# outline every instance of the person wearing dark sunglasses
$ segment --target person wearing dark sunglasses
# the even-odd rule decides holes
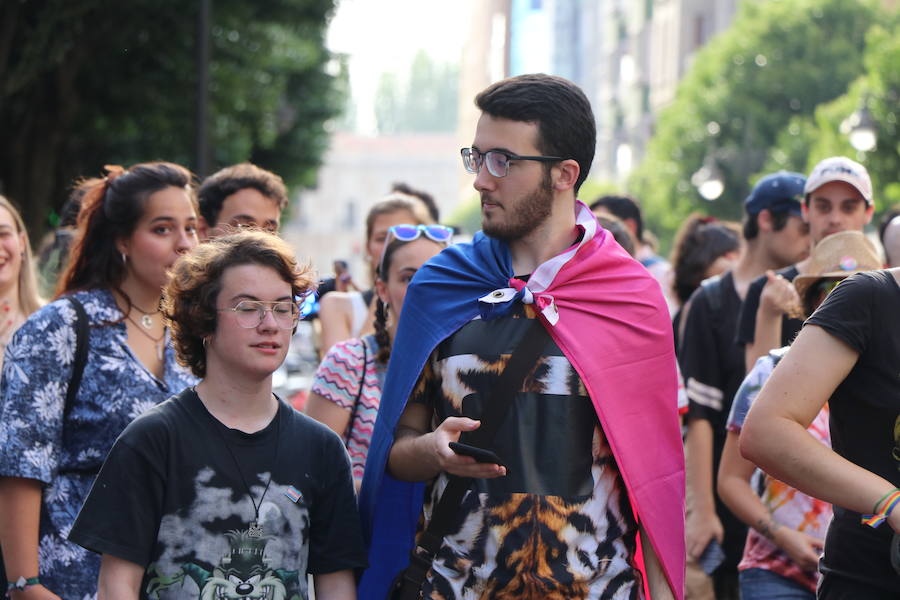
[[[461,151],[462,166],[474,176],[474,187],[481,197],[482,231],[469,243],[450,246],[419,269],[407,290],[374,429],[360,495],[360,510],[370,543],[370,567],[363,575],[358,589],[361,598],[384,598],[394,576],[406,567],[420,518],[426,527],[418,542],[434,539],[439,547],[431,560],[418,550],[414,564],[427,573],[415,585],[422,598],[638,596],[646,577],[653,599],[680,597],[684,569],[683,504],[683,457],[676,405],[677,387],[671,325],[660,288],[643,267],[616,244],[576,195],[590,168],[596,143],[593,113],[584,94],[572,82],[548,75],[525,75],[497,82],[475,98],[481,114],[471,146]],[[497,400],[508,364],[515,359],[525,333],[547,337],[532,345],[538,357],[516,388],[491,443],[469,450],[488,462],[454,452],[484,425],[482,408]],[[445,531],[432,533],[445,488],[465,485],[462,501],[450,506]],[[427,227],[399,228],[391,234],[400,239],[441,239],[441,232]],[[636,571],[634,551],[640,535],[644,559]]]

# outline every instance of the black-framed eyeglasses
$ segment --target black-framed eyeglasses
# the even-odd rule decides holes
[[[483,165],[487,166],[488,172],[495,177],[501,178],[508,175],[510,160],[526,160],[544,162],[558,162],[566,159],[554,156],[527,156],[519,155],[503,150],[490,150],[483,152],[474,147],[461,148],[461,154],[464,166],[467,172],[477,174]]]
[[[257,328],[264,320],[267,312],[271,312],[278,328],[283,329],[293,329],[300,317],[299,307],[296,303],[288,301],[266,302],[260,301],[242,300],[234,308],[220,309],[216,312],[234,312],[238,325],[244,328]]]

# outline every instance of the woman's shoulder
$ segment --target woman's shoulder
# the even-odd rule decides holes
[[[354,291],[343,292],[337,291],[333,291],[326,294],[320,298],[320,314],[323,309],[328,310],[340,310],[347,311],[351,310],[354,302],[361,297],[361,293]]]
[[[286,419],[288,423],[288,429],[292,433],[288,437],[303,445],[309,444],[326,447],[333,446],[343,449],[343,442],[339,436],[327,426],[309,416],[298,411],[282,401],[282,411],[286,411]]]
[[[53,301],[46,304],[30,315],[23,326],[44,330],[50,328],[73,325],[77,320],[77,313],[71,299],[77,300],[84,309],[91,325],[119,320],[121,316],[121,312],[115,302],[111,293],[104,289],[92,289],[79,291],[62,296]]]
[[[322,363],[329,362],[356,363],[361,362],[364,356],[367,356],[372,350],[372,345],[363,338],[350,338],[336,343],[330,348],[323,359]],[[377,341],[375,347],[377,348]]]

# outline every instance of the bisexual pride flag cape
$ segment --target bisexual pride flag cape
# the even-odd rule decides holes
[[[422,369],[436,346],[477,315],[488,320],[506,313],[518,301],[535,304],[548,331],[581,378],[589,394],[624,481],[635,516],[646,533],[677,599],[683,597],[685,558],[684,515],[684,457],[676,403],[677,386],[671,322],[658,283],[600,227],[588,208],[579,201],[576,205],[576,223],[584,231],[580,243],[536,268],[525,285],[514,278],[507,244],[478,233],[471,244],[459,244],[447,248],[418,271],[407,292],[371,442],[359,502],[364,533],[369,549],[369,566],[359,585],[360,599],[384,600],[391,581],[407,565],[423,500],[424,485],[396,480],[386,470],[395,427]]]

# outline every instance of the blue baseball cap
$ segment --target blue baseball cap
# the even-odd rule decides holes
[[[774,213],[788,212],[800,216],[806,180],[804,175],[794,172],[781,171],[765,176],[759,180],[744,202],[746,214],[755,215],[766,209]]]

